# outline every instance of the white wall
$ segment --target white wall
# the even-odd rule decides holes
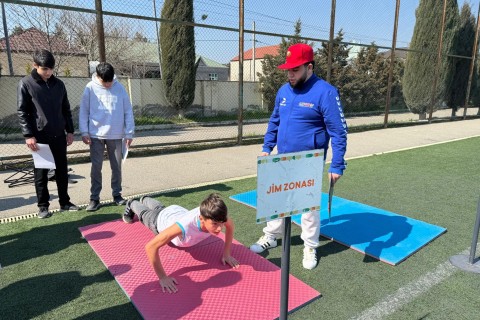
[[[252,65],[254,65],[252,60],[244,60],[243,81],[259,81],[257,73],[263,74],[263,68],[261,63],[262,59],[255,59],[255,72]],[[230,81],[238,81],[239,61],[230,61]]]
[[[238,83],[229,81],[225,82],[215,81],[197,81],[195,94],[194,105],[199,105],[214,111],[230,111],[238,107]],[[132,105],[137,106],[156,105],[169,106],[163,93],[163,87],[160,80],[156,79],[138,79],[120,78],[119,81],[124,85],[132,100]],[[0,119],[16,113],[17,103],[17,89],[18,83],[22,77],[15,77],[4,76],[0,78]],[[86,84],[90,81],[90,78],[60,78],[66,84],[69,100],[73,110],[78,106]],[[262,106],[262,101],[261,94],[258,89],[260,84],[251,82],[249,83],[244,83],[244,109],[249,105],[255,105]]]

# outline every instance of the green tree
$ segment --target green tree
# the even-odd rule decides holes
[[[403,90],[402,81],[404,73],[405,68],[405,64],[404,60],[396,57],[394,64],[392,81],[391,94],[391,101],[390,110],[405,110],[407,107],[404,100],[403,95]],[[390,65],[390,56],[386,61],[387,69]],[[388,87],[388,75],[386,81]],[[387,87],[384,89],[387,90]]]
[[[178,112],[179,117],[183,117],[186,109],[193,103],[195,91],[195,74],[196,76],[195,57],[194,26],[191,26],[166,22],[162,22],[160,28],[160,42],[162,54],[161,61],[163,82],[165,90],[166,99]],[[177,22],[193,22],[193,0],[165,0],[160,18]]]
[[[18,35],[22,34],[25,30],[19,25],[15,25],[10,35],[10,37],[17,35]]]
[[[330,83],[340,88],[345,84],[342,79],[345,73],[345,69],[349,69],[348,60],[350,49],[347,45],[342,43],[344,37],[344,33],[341,28],[334,39],[332,51],[332,57],[331,76]],[[319,76],[324,79],[327,77],[329,44],[328,42],[321,42],[321,48],[317,49],[315,63],[315,73]]]
[[[479,76],[480,72],[477,62],[475,62],[474,69],[474,77],[472,78],[472,82],[470,94],[470,104],[474,107],[480,107],[480,82]],[[480,115],[480,108],[479,109],[476,115]]]
[[[281,42],[279,45],[278,55],[275,56],[271,55],[265,55],[264,61],[261,61],[263,73],[257,73],[260,84],[260,91],[263,97],[263,100],[267,106],[269,111],[272,111],[274,107],[276,95],[278,90],[286,81],[285,71],[277,68],[277,66],[285,62],[286,55],[288,47],[297,43],[305,43],[311,45],[313,44],[300,40],[301,30],[301,21],[297,20],[294,27],[294,35],[290,38],[282,38]]]
[[[406,104],[412,113],[420,114],[420,118],[424,118],[430,107],[433,87],[433,80],[436,75],[436,66],[438,46],[438,36],[441,31],[443,12],[443,7],[442,3],[436,0],[421,0],[419,6],[416,10],[416,21],[412,38],[410,49],[416,51],[409,51],[407,55],[403,80],[403,92]],[[434,98],[434,111],[447,101],[449,93],[451,89],[454,67],[453,59],[446,54],[451,54],[453,38],[455,33],[459,15],[458,10],[458,5],[456,0],[447,0],[445,27],[443,35],[443,43],[441,53],[441,63],[438,72],[438,77],[436,90],[433,94]]]
[[[475,19],[471,12],[471,6],[465,2],[461,9],[460,18],[460,23],[454,38],[453,47],[453,51],[455,55],[468,57],[472,55],[474,45],[476,24]],[[448,97],[447,104],[452,110],[452,118],[455,114],[459,107],[463,107],[465,103],[471,60],[465,58],[455,57],[453,59],[455,63],[455,71],[453,78],[452,87]],[[471,93],[476,86],[476,81],[472,81],[473,82]],[[472,77],[477,77],[476,71]]]
[[[358,53],[357,57],[352,61],[352,65],[350,71],[350,81],[343,86],[345,94],[345,112],[360,112],[380,110],[384,107],[388,77],[388,70],[385,58],[378,54],[378,47],[373,43],[368,47],[362,47]]]

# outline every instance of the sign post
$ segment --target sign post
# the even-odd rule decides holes
[[[284,227],[282,236],[282,247],[281,270],[281,288],[280,315],[279,320],[286,320],[288,312],[288,300],[289,292],[288,294],[289,284],[290,255],[291,231],[291,217],[286,217],[284,220]]]
[[[257,224],[279,219],[284,219],[283,228],[281,268],[280,319],[286,320],[288,312],[288,293],[290,260],[291,216],[299,214],[315,212],[319,215],[324,159],[324,150],[314,150],[261,157],[258,157],[257,166],[257,213],[256,220]]]

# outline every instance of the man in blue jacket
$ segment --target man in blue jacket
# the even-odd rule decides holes
[[[307,44],[299,43],[289,47],[286,56],[286,62],[277,68],[287,70],[288,82],[279,89],[276,97],[275,104],[264,139],[264,143],[261,156],[269,155],[276,145],[279,154],[317,149],[324,149],[326,154],[330,140],[333,152],[331,165],[329,171],[329,178],[335,183],[341,177],[346,166],[344,158],[347,142],[347,126],[338,92],[336,88],[318,77],[313,73],[314,65],[313,49]],[[304,243],[303,268],[312,269],[317,265],[316,249],[319,245],[320,225],[320,216],[318,211],[302,215],[301,222],[302,231],[301,236]],[[269,221],[263,230],[264,234],[250,249],[257,253],[277,246],[276,236],[282,234],[283,224],[283,219]]]

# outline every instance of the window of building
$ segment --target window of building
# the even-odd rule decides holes
[[[209,73],[209,80],[213,81],[217,81],[218,79],[218,74],[216,73]]]

